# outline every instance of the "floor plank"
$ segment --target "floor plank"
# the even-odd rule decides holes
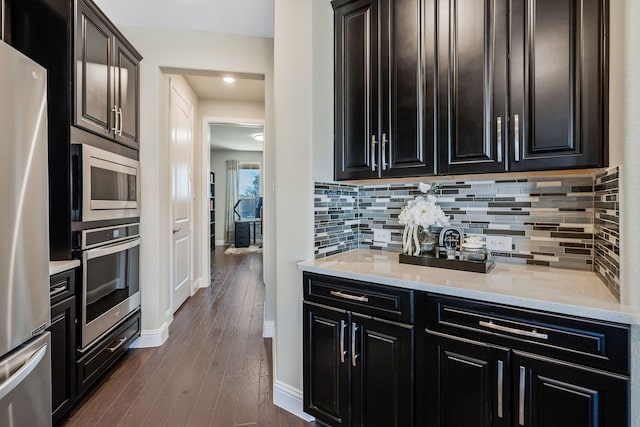
[[[272,404],[272,340],[262,338],[263,312],[265,293],[262,277],[262,258],[260,254],[237,255],[224,255],[221,247],[212,253],[212,274],[210,287],[199,291],[185,303],[175,315],[167,342],[159,348],[130,350],[119,365],[78,406],[64,423],[64,427],[193,426],[232,427],[247,426],[286,427],[313,427],[316,423],[307,423]]]

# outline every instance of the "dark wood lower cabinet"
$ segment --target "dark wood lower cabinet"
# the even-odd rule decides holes
[[[381,427],[402,427],[414,425],[414,362],[413,358],[414,336],[414,327],[410,325],[396,324],[352,314],[351,335],[354,354],[352,358],[352,421],[354,426]]]
[[[333,426],[350,426],[350,362],[346,354],[348,337],[346,329],[349,323],[349,315],[343,311],[336,311],[314,305],[304,304],[304,359],[303,363],[304,377],[304,403],[305,411],[323,421]]]
[[[358,315],[347,311],[325,307],[304,302],[304,410],[329,426],[409,427],[414,425],[414,327]]]
[[[76,364],[77,374],[78,393],[81,394],[88,390],[90,386],[96,383],[126,352],[128,348],[135,339],[140,336],[140,312],[137,311],[124,321],[115,329],[110,333],[104,337],[84,354],[78,352]]]
[[[479,427],[508,426],[509,398],[509,349],[463,339],[427,334],[427,367],[426,371],[427,395],[426,405],[428,425],[446,427],[475,426]]]
[[[627,377],[587,368],[524,353],[514,352],[512,370],[514,398],[512,402],[514,424],[535,427],[555,427],[578,426],[582,427],[611,426],[625,426],[629,425],[628,408],[629,394],[628,396],[629,381]]]
[[[51,336],[52,397],[52,421],[54,425],[60,422],[73,405],[76,397],[75,371],[76,305],[76,297],[72,296],[52,306],[51,311],[51,325],[49,329]]]

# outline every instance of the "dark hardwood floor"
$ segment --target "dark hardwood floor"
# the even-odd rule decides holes
[[[273,405],[272,400],[272,372],[271,339],[262,339],[263,310],[265,287],[262,281],[262,255],[225,255],[219,246],[212,256],[212,286],[199,291],[177,312],[171,325],[169,339],[162,347],[130,350],[121,364],[74,411],[63,426],[76,427],[102,426],[106,427],[125,426],[211,426],[215,427],[246,426],[291,427],[314,426]]]

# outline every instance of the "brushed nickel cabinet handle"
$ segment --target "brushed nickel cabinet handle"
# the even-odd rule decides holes
[[[344,293],[340,291],[330,291],[330,294],[337,297],[350,300],[362,302],[368,302],[368,298],[365,296],[358,296],[345,293]]]
[[[514,151],[515,161],[518,162],[520,161],[520,135],[519,116],[517,113],[514,117]]]
[[[497,414],[499,418],[503,418],[503,396],[504,366],[504,362],[498,359],[498,366],[497,364],[498,372],[498,414]]]
[[[114,114],[114,125],[111,129],[112,133],[113,131],[115,135],[117,135],[119,130],[119,118],[118,107],[114,105],[111,110]]]
[[[524,426],[525,424],[525,396],[526,374],[526,370],[524,366],[520,366],[519,371],[520,374],[519,379],[519,425]]]
[[[371,145],[370,156],[371,170],[375,172],[376,171],[375,154],[375,148],[377,143],[375,135],[371,135]]]
[[[346,324],[344,320],[340,320],[340,355],[341,363],[345,363],[345,356],[347,352],[345,350],[345,345],[344,341],[345,337],[345,330]]]
[[[381,153],[382,157],[381,166],[383,171],[387,169],[386,152],[386,148],[387,140],[386,133],[382,133],[382,142]]]
[[[499,115],[497,118],[497,161],[498,163],[502,163],[503,158],[502,145],[502,119]]]
[[[123,132],[123,117],[122,108],[120,107],[118,108],[119,120],[119,126],[118,135],[121,136],[122,136]]]
[[[356,337],[357,327],[355,323],[351,323],[351,352],[352,366],[356,368],[358,355],[356,353]]]
[[[480,321],[478,325],[488,328],[500,331],[517,335],[547,340],[549,335],[537,332],[535,329],[531,331],[527,331],[509,327],[496,324],[492,322]]]

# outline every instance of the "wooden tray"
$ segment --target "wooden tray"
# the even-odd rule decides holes
[[[483,273],[487,273],[495,266],[495,262],[491,261],[482,262],[474,261],[449,260],[442,258],[438,258],[427,255],[423,255],[415,256],[403,254],[399,254],[399,263],[418,265],[464,271]]]

